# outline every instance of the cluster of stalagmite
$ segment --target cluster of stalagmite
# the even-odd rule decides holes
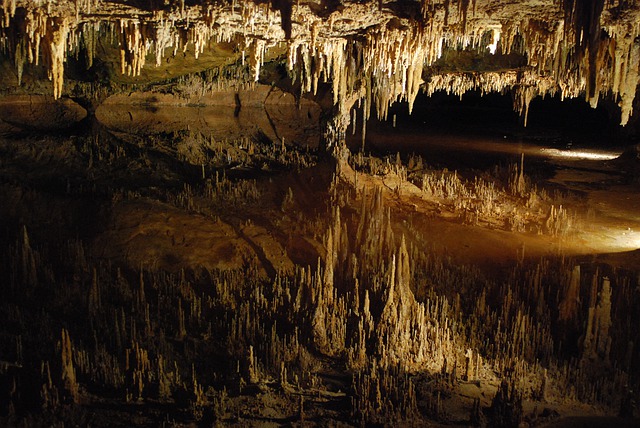
[[[3,23],[2,46],[15,58],[19,76],[25,61],[37,64],[41,55],[54,83],[54,97],[61,97],[66,55],[77,47],[84,31],[95,31],[96,25],[112,35],[121,50],[121,72],[137,76],[146,64],[147,54],[154,53],[156,67],[168,52],[191,49],[196,58],[213,43],[232,42],[250,63],[256,80],[260,78],[260,69],[268,49],[287,44],[289,68],[301,78],[303,92],[315,92],[319,79],[332,82],[335,102],[340,114],[347,116],[355,101],[364,102],[365,120],[374,105],[379,117],[386,117],[388,106],[399,100],[408,101],[410,111],[417,92],[426,84],[427,93],[440,89],[459,94],[477,88],[484,92],[514,90],[517,96],[515,108],[525,115],[532,97],[558,93],[563,97],[575,97],[583,93],[594,108],[601,96],[610,95],[619,103],[622,112],[621,123],[626,124],[631,114],[639,78],[640,46],[640,8],[635,2],[619,5],[602,1],[590,2],[583,0],[548,2],[542,15],[534,5],[490,4],[486,1],[460,2],[423,0],[421,16],[399,14],[382,2],[346,3],[338,9],[327,11],[328,16],[316,14],[312,4],[298,2],[289,9],[275,2],[271,5],[245,1],[229,4],[212,2],[190,7],[181,1],[156,11],[141,11],[132,6],[102,1],[99,14],[94,1],[46,3],[22,0],[4,0],[2,6]],[[444,49],[471,49],[489,55],[516,52],[526,55],[527,66],[517,71],[486,72],[481,70],[425,72],[442,54]]]

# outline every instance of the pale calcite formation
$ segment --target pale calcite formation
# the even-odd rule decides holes
[[[20,76],[24,62],[38,63],[40,56],[50,71],[54,97],[61,97],[65,58],[89,30],[95,32],[96,26],[110,29],[121,48],[121,72],[135,76],[147,65],[146,57],[152,53],[158,66],[167,51],[175,53],[192,45],[196,59],[211,43],[232,42],[250,63],[255,81],[259,79],[261,67],[268,49],[288,47],[288,68],[297,73],[306,92],[315,92],[319,80],[331,81],[337,113],[348,117],[355,102],[365,106],[364,120],[373,106],[380,118],[386,117],[389,105],[397,101],[407,101],[410,110],[420,87],[430,92],[441,90],[461,94],[470,89],[486,91],[515,91],[515,108],[526,118],[531,98],[557,93],[564,97],[583,96],[595,107],[602,96],[611,96],[620,104],[622,125],[628,123],[639,79],[640,45],[637,40],[640,33],[640,5],[637,0],[620,4],[615,2],[575,0],[562,2],[546,0],[520,2],[479,0],[473,1],[424,0],[417,5],[385,2],[345,2],[333,9],[311,1],[296,2],[284,8],[280,3],[258,4],[248,0],[227,3],[208,1],[190,7],[183,2],[166,2],[161,10],[138,9],[134,3],[91,0],[76,1],[28,0],[2,0],[2,47],[14,55]],[[445,49],[476,49],[490,55],[498,52],[506,55],[514,49],[526,54],[527,66],[522,69],[486,72],[479,69],[452,75],[425,72],[441,55]],[[94,46],[89,42],[90,56],[94,54]]]

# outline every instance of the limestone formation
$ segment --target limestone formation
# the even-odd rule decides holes
[[[58,99],[47,114],[64,116],[66,103],[79,102],[72,123],[49,134],[16,121],[19,111],[6,106],[0,124],[0,279],[0,425],[83,425],[113,423],[228,425],[294,424],[402,426],[461,423],[506,427],[540,422],[535,405],[568,413],[582,408],[598,416],[618,411],[631,418],[640,387],[639,279],[636,254],[586,254],[587,236],[618,241],[636,236],[614,210],[606,213],[581,194],[627,185],[637,194],[636,156],[599,166],[599,182],[559,184],[569,162],[549,165],[542,149],[523,160],[530,142],[522,140],[535,97],[583,98],[592,106],[620,107],[620,123],[633,123],[640,69],[640,6],[637,1],[570,0],[370,2],[254,1],[2,0],[0,42],[4,57],[3,91],[31,106],[37,98],[18,98],[31,92]],[[491,147],[501,147],[500,162],[480,167],[473,151],[470,168],[457,158],[449,165],[421,151],[427,127],[407,122],[403,112],[417,114],[424,96],[507,93],[523,120]],[[415,128],[413,151],[370,145],[371,121],[376,121],[378,139],[392,126]],[[583,236],[580,227],[596,214],[613,218],[615,229]],[[592,175],[596,162],[582,161],[570,173]],[[217,102],[225,112],[212,120],[206,108]],[[544,136],[546,145],[572,142]],[[179,127],[178,109],[190,122]],[[25,115],[37,122],[40,109]],[[555,181],[539,178],[553,170]]]
[[[3,2],[2,46],[14,57],[21,79],[24,61],[38,65],[41,58],[53,82],[53,96],[58,99],[63,93],[64,69],[67,56],[78,49],[86,49],[89,67],[95,54],[95,38],[114,40],[120,51],[120,73],[139,77],[143,68],[159,66],[165,57],[190,50],[195,59],[216,43],[232,43],[253,69],[253,80],[259,80],[262,66],[269,51],[286,51],[287,68],[300,79],[302,92],[316,92],[320,81],[331,81],[336,109],[349,123],[351,110],[356,102],[364,106],[363,119],[368,118],[371,107],[384,119],[391,104],[401,100],[408,102],[410,111],[420,87],[430,94],[439,89],[460,95],[472,89],[488,92],[513,90],[516,109],[527,119],[528,107],[533,97],[560,94],[561,98],[583,96],[595,107],[602,96],[612,96],[621,107],[621,124],[626,124],[631,114],[639,78],[640,47],[638,43],[640,10],[635,4],[577,0],[561,3],[549,1],[518,3],[480,1],[470,2],[422,1],[420,14],[410,4],[395,6],[386,2],[345,3],[339,8],[329,8],[323,16],[311,2],[299,2],[287,8],[244,0],[227,4],[211,1],[196,5],[174,2],[142,10],[133,2],[102,1],[99,8],[92,0],[80,3],[14,0]],[[500,56],[516,52],[526,56],[527,65],[517,70],[470,70],[451,72],[432,67],[446,50],[476,50],[483,55]],[[155,57],[154,64],[146,64],[147,54]]]

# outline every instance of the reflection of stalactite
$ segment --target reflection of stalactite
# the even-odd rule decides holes
[[[66,390],[73,402],[77,402],[79,393],[76,378],[76,373],[73,361],[73,346],[69,334],[66,329],[62,329],[60,347],[61,351],[62,373],[62,381]]]
[[[571,322],[577,319],[579,307],[580,281],[580,265],[576,265],[573,269],[571,273],[568,286],[562,301],[559,306],[559,321]]]
[[[20,40],[16,46],[15,53],[15,57],[14,62],[17,70],[17,74],[18,86],[22,86],[22,78],[25,64],[26,60],[26,50],[24,41]]]
[[[609,331],[611,326],[611,294],[612,292],[609,278],[605,277],[602,280],[602,285],[599,292],[597,272],[593,279],[591,289],[587,323],[583,345],[583,357],[590,359],[598,357],[608,362],[611,345],[611,339],[609,335]]]
[[[456,342],[448,324],[449,320],[444,315],[447,310],[445,301],[419,303],[410,287],[411,275],[411,263],[404,236],[399,249],[390,262],[384,299],[384,306],[376,329],[378,340],[378,351],[382,368],[398,366],[406,370],[428,369],[434,372],[446,365],[447,358],[455,358],[455,348],[461,344]]]
[[[314,305],[312,320],[311,324],[314,343],[317,350],[326,355],[335,356],[340,354],[344,351],[346,340],[346,320],[347,312],[345,299],[338,296],[334,283],[339,254],[345,254],[346,250],[343,247],[347,241],[341,239],[342,231],[342,224],[340,218],[340,212],[337,207],[333,216],[333,223],[327,232],[325,246],[326,245],[324,274],[320,276],[320,269],[318,270],[313,287]]]

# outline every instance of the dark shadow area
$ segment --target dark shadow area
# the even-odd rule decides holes
[[[408,112],[408,103],[398,103],[390,108],[388,120],[384,121],[371,120],[368,124],[368,130],[392,130],[395,116],[395,127],[401,129],[421,130],[426,133],[441,134],[455,134],[531,139],[551,143],[570,143],[577,142],[592,145],[601,145],[606,147],[637,143],[640,135],[633,121],[626,127],[620,126],[620,110],[612,100],[602,100],[594,110],[583,98],[568,99],[562,100],[559,95],[544,98],[536,97],[530,104],[527,128],[523,126],[523,119],[514,111],[512,95],[508,93],[501,94],[497,93],[483,94],[478,91],[469,92],[462,96],[450,95],[441,91],[435,93],[430,97],[422,93],[417,96],[411,116]]]

